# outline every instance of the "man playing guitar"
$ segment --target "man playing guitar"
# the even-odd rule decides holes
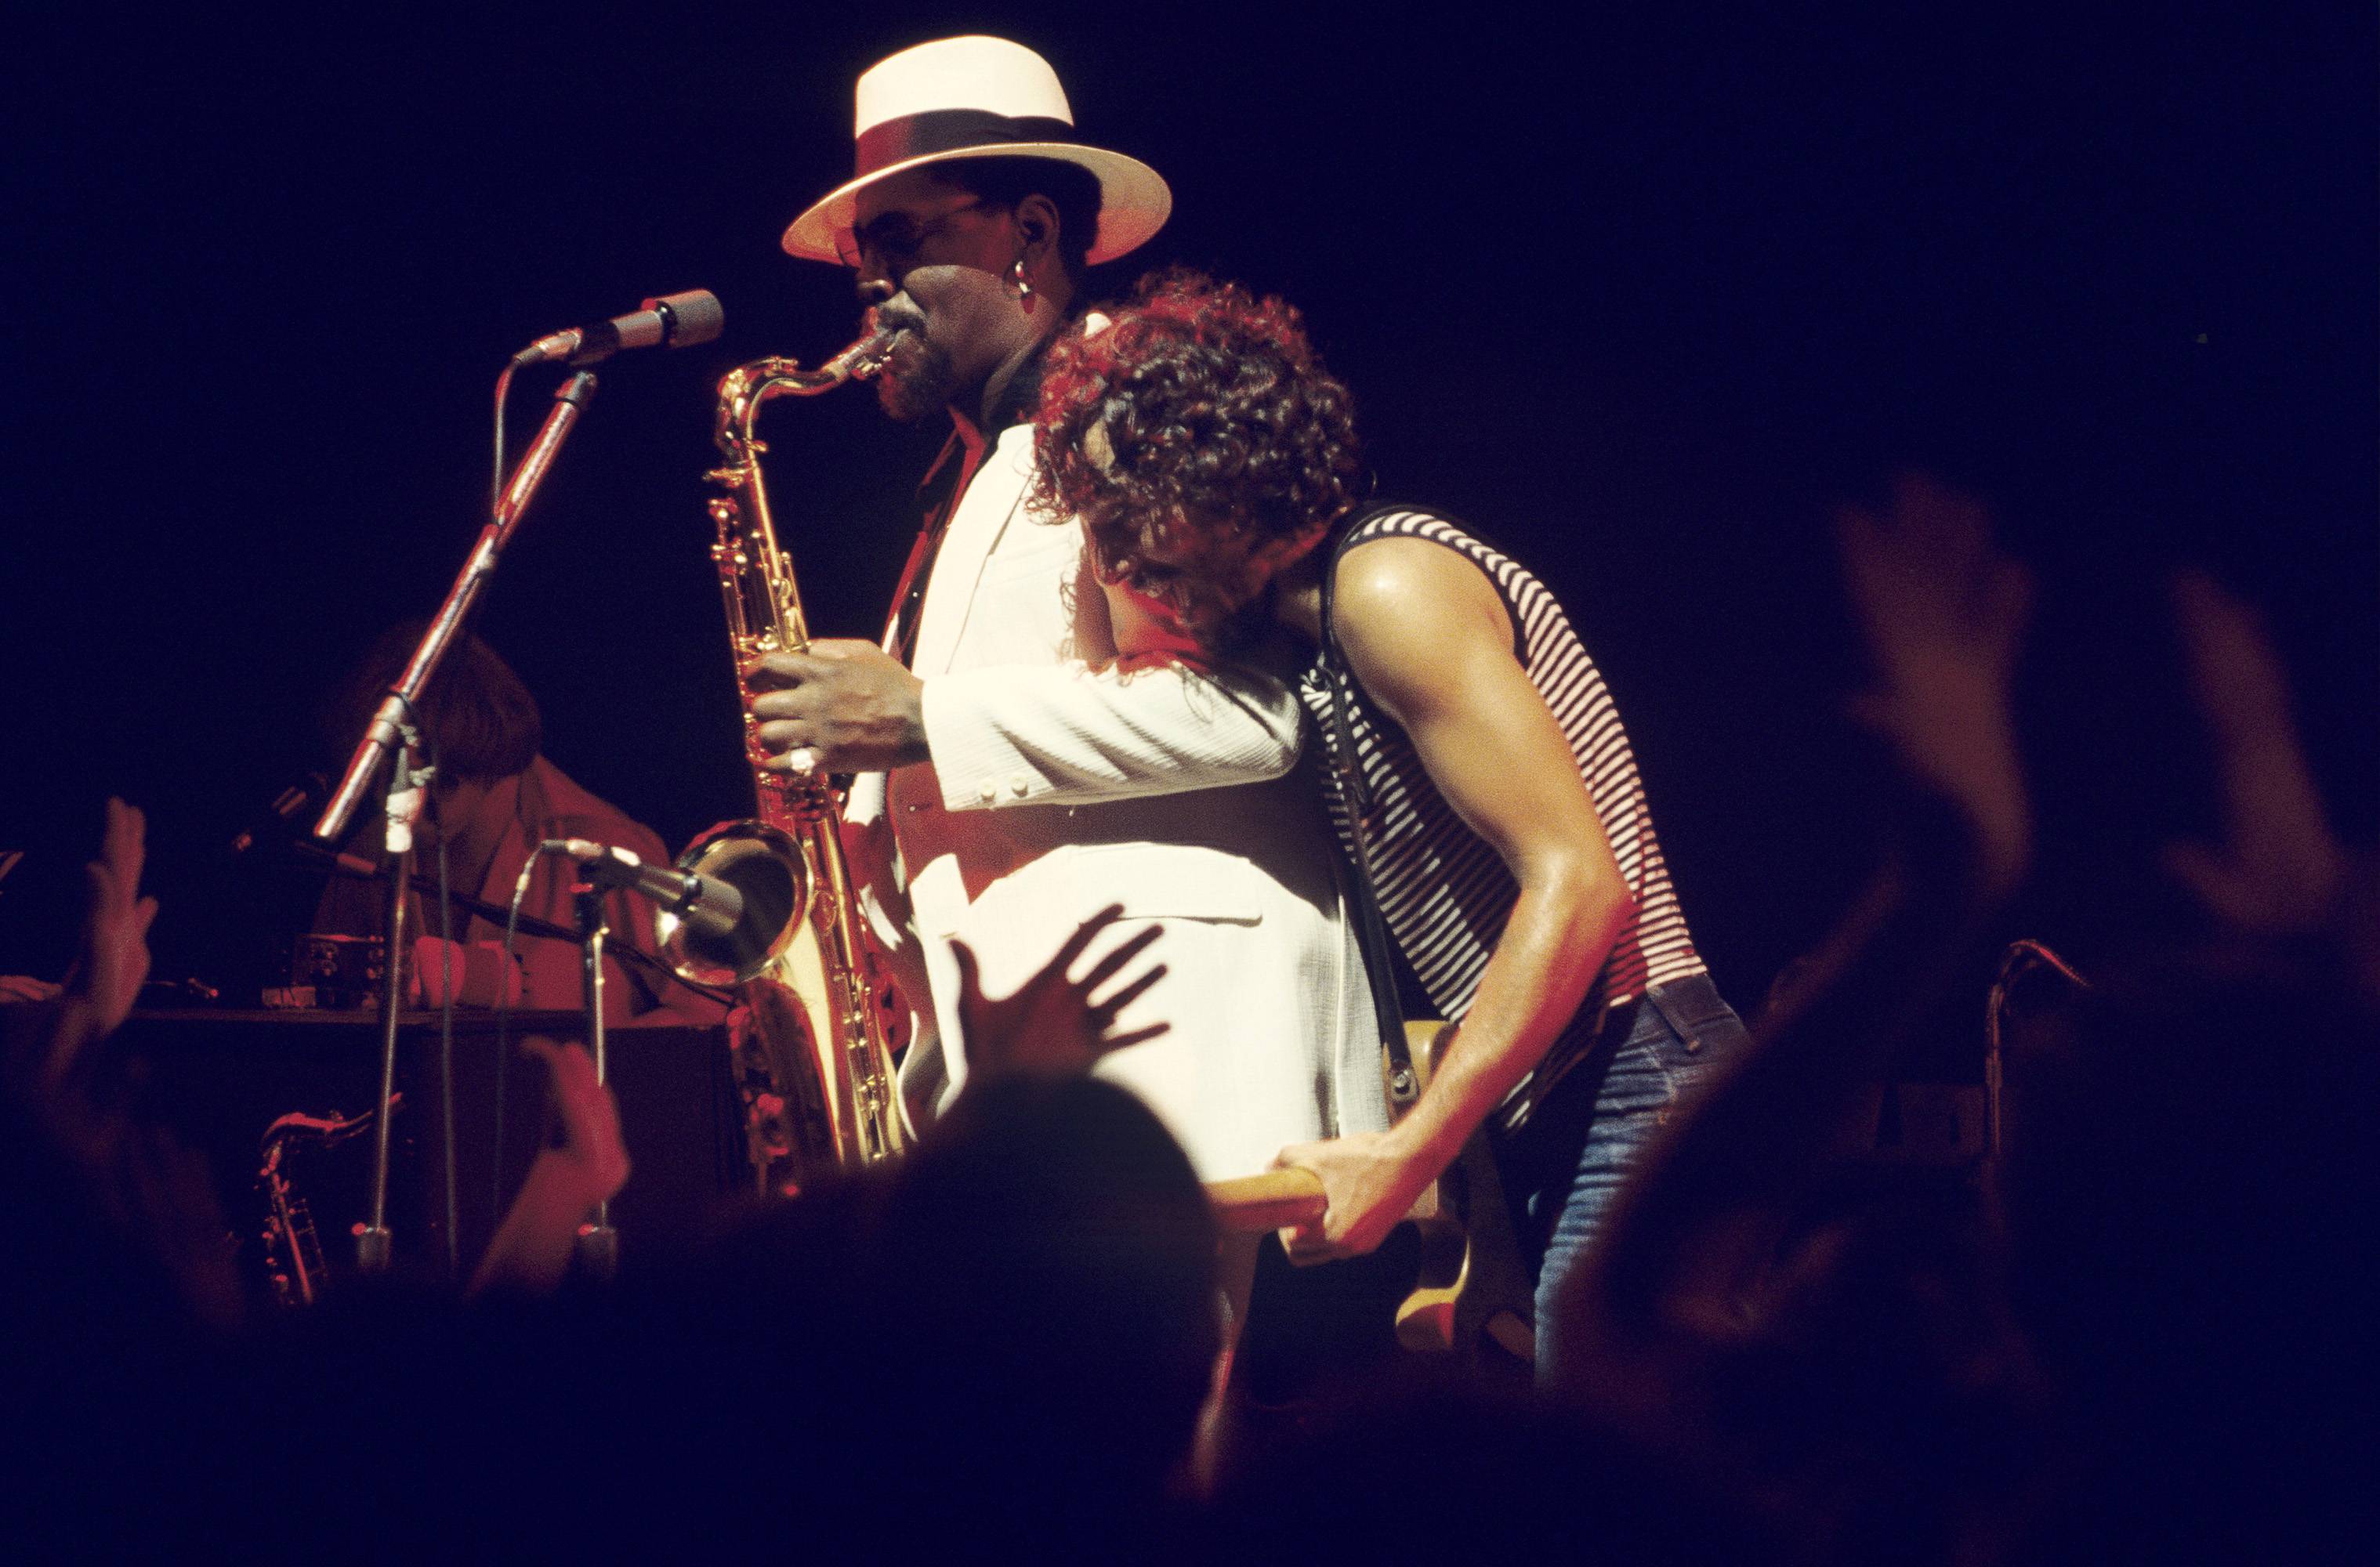
[[[1043,508],[1081,517],[1123,652],[1173,645],[1242,656],[1274,639],[1306,660],[1299,689],[1327,744],[1326,804],[1402,954],[1441,1014],[1460,1025],[1427,1087],[1394,1126],[1286,1148],[1279,1160],[1319,1176],[1329,1202],[1322,1221],[1284,1233],[1293,1259],[1314,1260],[1370,1251],[1484,1128],[1536,1274],[1540,1376],[1560,1359],[1560,1333],[1546,1306],[1592,1244],[1621,1181],[1689,1086],[1742,1043],[1742,1026],[1712,987],[1678,908],[1629,745],[1607,689],[1560,606],[1528,571],[1439,516],[1415,508],[1357,505],[1358,453],[1347,391],[1318,361],[1289,307],[1179,273],[1151,280],[1104,332],[1062,338],[1047,361],[1037,441]]]

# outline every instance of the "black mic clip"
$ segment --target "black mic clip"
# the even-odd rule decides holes
[[[246,854],[256,845],[261,834],[284,831],[294,819],[324,797],[328,791],[328,781],[321,772],[310,772],[278,795],[266,811],[235,836],[230,842],[229,852],[235,856]]]
[[[691,871],[646,864],[631,851],[584,840],[549,840],[542,847],[565,855],[576,862],[582,883],[590,888],[630,891],[642,894],[699,933],[716,937],[727,936],[743,915],[744,900],[740,892],[729,883]]]

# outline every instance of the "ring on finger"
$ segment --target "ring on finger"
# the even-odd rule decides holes
[[[813,747],[803,745],[795,747],[787,753],[787,763],[789,771],[800,777],[808,778],[815,775],[819,763],[819,754]]]

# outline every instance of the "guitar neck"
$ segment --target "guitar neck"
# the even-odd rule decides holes
[[[1230,1233],[1254,1233],[1318,1222],[1326,1211],[1325,1193],[1319,1177],[1304,1169],[1281,1169],[1235,1179],[1208,1183],[1206,1188],[1221,1227]],[[1436,1020],[1409,1020],[1404,1026],[1416,1072],[1426,1087],[1451,1029]],[[1413,1218],[1434,1218],[1437,1209],[1435,1187],[1416,1203]]]
[[[1304,1169],[1281,1169],[1235,1179],[1207,1183],[1206,1189],[1221,1229],[1232,1233],[1259,1233],[1285,1227],[1307,1225],[1321,1220],[1326,1206],[1321,1178]]]

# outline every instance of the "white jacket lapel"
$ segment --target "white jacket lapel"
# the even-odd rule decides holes
[[[986,565],[1022,507],[1029,480],[1032,452],[1032,426],[1020,424],[1002,431],[962,497],[935,561],[921,610],[913,672],[922,677],[948,673],[962,642],[976,602],[978,583]]]

